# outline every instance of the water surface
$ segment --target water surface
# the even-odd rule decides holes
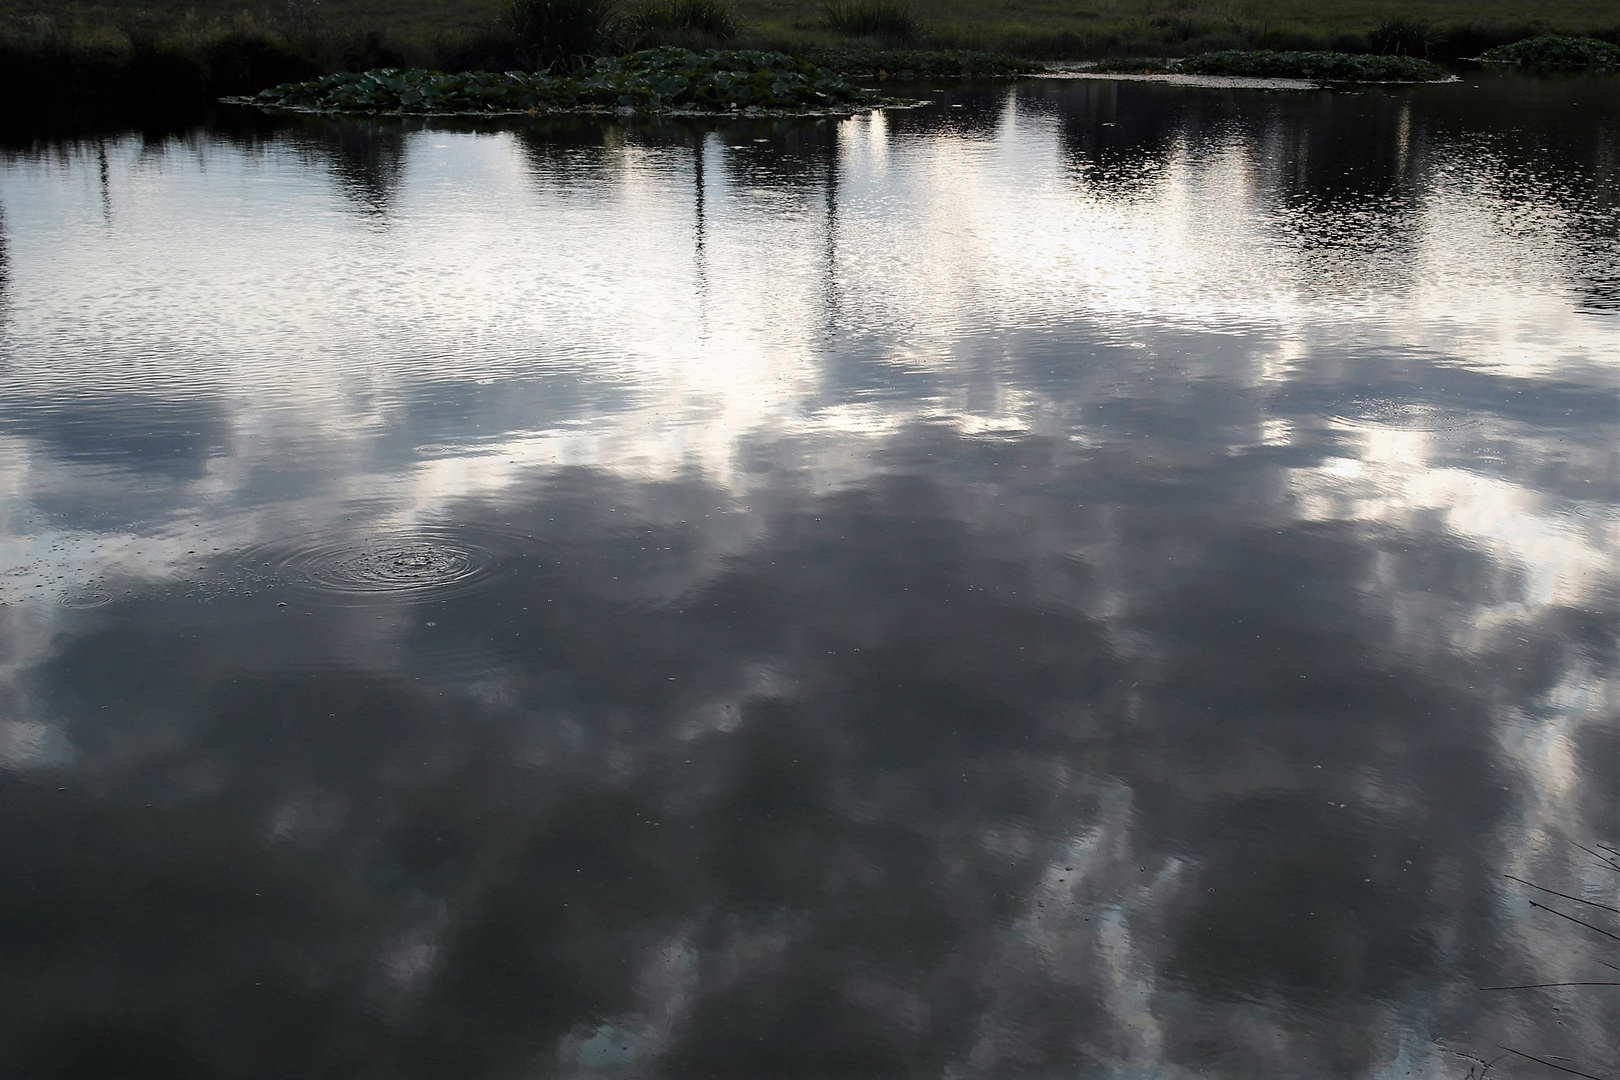
[[[1617,799],[1616,658],[1620,313],[1620,82],[1472,76],[1462,85],[1332,95],[1047,82],[938,94],[928,107],[833,122],[435,124],[230,118],[182,137],[43,143],[0,157],[0,1058],[21,1077],[955,1077],[1427,1077],[1615,1075],[1620,1006],[1614,986],[1481,987],[1620,980]]]

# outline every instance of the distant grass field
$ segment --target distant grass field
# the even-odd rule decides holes
[[[909,5],[922,29],[918,43],[1007,50],[1034,55],[1118,55],[1135,52],[1186,52],[1213,48],[1270,46],[1282,48],[1350,47],[1389,20],[1429,23],[1439,55],[1452,55],[1546,31],[1620,38],[1620,3],[1615,0],[1205,0],[914,0]],[[134,33],[155,39],[199,39],[234,31],[342,35],[378,34],[407,54],[426,60],[435,41],[479,32],[500,13],[500,0],[171,0],[0,0],[0,34],[28,36],[47,30],[79,39],[110,39]],[[825,26],[825,5],[817,0],[736,0],[730,5],[745,25],[741,45],[829,45],[842,39]]]

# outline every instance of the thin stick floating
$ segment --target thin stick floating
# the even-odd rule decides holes
[[[1533,883],[1510,874],[1504,874],[1506,878],[1518,882],[1534,889],[1577,902],[1620,914],[1620,908],[1562,893]]]
[[[1528,901],[1530,906],[1544,910],[1581,925],[1612,939],[1620,941],[1620,936],[1564,913],[1533,901]]]
[[[1612,981],[1594,981],[1592,982],[1560,982],[1541,984],[1530,984],[1480,987],[1475,989],[1482,991],[1515,990],[1561,987],[1588,986],[1620,986],[1620,982]]]
[[[1562,1066],[1542,1058],[1519,1051],[1501,1044],[1496,1044],[1502,1049],[1508,1052],[1537,1062],[1559,1071],[1593,1080],[1609,1080],[1609,1079]]]

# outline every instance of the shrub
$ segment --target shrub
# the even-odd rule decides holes
[[[923,32],[922,22],[913,7],[903,0],[833,0],[825,5],[823,20],[828,28],[843,36],[870,37],[888,41],[903,42],[915,39]]]
[[[337,49],[343,67],[348,70],[364,70],[385,67],[408,67],[408,54],[388,40],[382,31],[368,30],[361,34],[345,36],[339,39]]]
[[[211,43],[203,54],[213,92],[224,94],[249,92],[267,85],[309,78],[319,73],[321,66],[302,49],[280,36],[259,32],[237,31],[228,34]]]
[[[1488,50],[1479,58],[1485,62],[1511,64],[1542,69],[1597,69],[1620,70],[1620,46],[1593,38],[1543,36],[1520,41]]]
[[[624,28],[630,34],[643,36],[697,32],[721,42],[731,41],[740,31],[740,20],[722,0],[652,0],[627,14],[623,21]]]
[[[1252,48],[1261,51],[1296,52],[1307,52],[1324,51],[1327,42],[1322,35],[1302,29],[1294,28],[1274,28],[1265,30],[1255,37]]]
[[[440,36],[433,44],[432,53],[434,66],[443,71],[465,71],[476,70],[499,71],[515,70],[524,66],[516,37],[507,25],[495,25],[474,33]]]
[[[1369,34],[1369,42],[1375,51],[1382,54],[1419,56],[1428,57],[1433,47],[1442,40],[1442,36],[1427,22],[1414,19],[1392,19],[1383,22]]]
[[[614,0],[512,0],[500,20],[510,32],[519,58],[525,67],[535,70],[579,67],[591,59],[614,52],[614,39],[618,26],[618,13]]]

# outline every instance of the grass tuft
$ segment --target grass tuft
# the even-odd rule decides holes
[[[579,67],[598,57],[614,53],[619,25],[619,13],[614,0],[511,0],[501,17],[501,24],[511,33],[518,57],[529,70],[568,69]]]
[[[729,6],[721,0],[651,0],[627,14],[623,21],[624,30],[634,37],[671,36],[693,33],[705,35],[719,42],[729,42],[738,36],[742,28],[741,21]]]
[[[902,43],[914,40],[924,33],[923,23],[915,8],[904,0],[833,0],[825,5],[823,16],[824,25],[835,33],[848,37],[867,37],[889,42]]]
[[[1416,19],[1392,19],[1381,22],[1368,36],[1372,50],[1381,54],[1417,56],[1428,58],[1434,48],[1442,41],[1444,36],[1427,22]]]

